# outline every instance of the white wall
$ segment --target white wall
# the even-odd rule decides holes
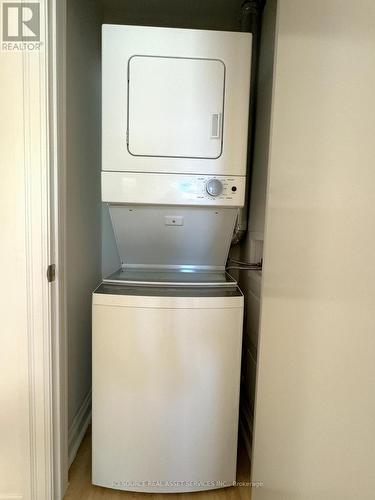
[[[0,52],[2,90],[0,94],[0,115],[7,118],[0,121],[0,149],[1,153],[0,174],[0,221],[1,233],[0,256],[2,264],[2,284],[0,292],[0,315],[1,319],[0,334],[1,341],[0,358],[1,375],[0,382],[0,498],[8,498],[12,495],[24,495],[29,489],[29,433],[27,330],[26,251],[26,236],[24,148],[23,93],[22,56],[14,53]]]
[[[67,165],[66,182],[67,186],[66,201],[66,291],[68,347],[68,401],[70,437],[70,449],[73,445],[85,416],[82,411],[91,389],[91,293],[101,280],[101,205],[100,182],[100,132],[101,128],[100,107],[100,42],[99,13],[94,2],[87,0],[74,1],[67,1],[67,89],[66,132],[67,142],[66,161]]]
[[[264,481],[264,487],[253,490],[252,500],[373,500],[375,488],[375,236],[374,232],[375,132],[375,3],[371,0],[344,2],[340,0],[278,0],[277,42],[265,239],[265,260],[262,297],[254,454],[252,480]]]

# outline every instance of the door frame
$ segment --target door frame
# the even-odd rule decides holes
[[[32,500],[61,500],[66,489],[67,480],[66,383],[66,340],[63,318],[63,253],[60,248],[61,230],[60,223],[63,168],[62,144],[59,138],[63,131],[58,111],[62,101],[59,96],[58,74],[63,68],[60,63],[57,22],[61,23],[66,0],[40,0],[40,27],[42,44],[38,51],[22,52],[22,77],[23,97],[23,137],[24,147],[26,267],[27,324],[29,436],[29,485],[25,498]],[[47,268],[56,263],[57,275],[54,281],[47,280]]]
[[[52,257],[56,267],[56,280],[54,284],[51,308],[53,321],[51,327],[53,340],[51,348],[53,391],[53,407],[52,411],[53,431],[53,456],[54,500],[62,500],[68,485],[68,470],[69,466],[68,457],[68,340],[66,328],[66,287],[65,280],[66,258],[66,219],[65,215],[66,205],[66,58],[66,0],[46,0],[48,4],[48,13],[49,55],[48,59],[49,69],[48,97],[50,105],[48,114],[51,151],[50,160],[50,186],[51,234],[50,240]]]
[[[62,500],[68,484],[68,470],[67,347],[64,273],[65,265],[65,111],[65,24],[66,0],[40,0],[40,23],[42,46],[38,52],[23,52],[22,57],[22,72],[24,115],[23,125],[24,145],[25,198],[26,270],[28,363],[29,441],[30,458],[29,462],[30,486],[26,498],[33,500]],[[51,282],[47,279],[47,267],[52,264],[56,266],[55,280]]]

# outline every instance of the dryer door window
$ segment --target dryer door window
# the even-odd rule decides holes
[[[182,58],[142,56],[132,56],[128,64],[128,123],[127,146],[130,154],[138,156],[201,158],[214,159],[220,157],[222,150],[222,133],[224,106],[225,67],[223,61],[212,59]]]

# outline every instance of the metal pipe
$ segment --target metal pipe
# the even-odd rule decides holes
[[[249,213],[249,203],[251,183],[251,170],[254,148],[255,122],[255,112],[257,77],[259,57],[259,47],[261,27],[261,18],[265,0],[247,0],[242,3],[240,21],[240,31],[253,33],[252,50],[251,75],[250,82],[249,122],[248,133],[247,169],[246,170],[247,174],[245,204],[243,208],[239,210],[235,229],[232,240],[232,245],[239,243],[243,238],[246,233]]]

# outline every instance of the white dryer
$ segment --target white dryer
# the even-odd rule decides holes
[[[103,25],[102,32],[102,170],[106,172],[152,172],[238,176],[246,176],[247,139],[252,35],[248,33],[134,26]]]

